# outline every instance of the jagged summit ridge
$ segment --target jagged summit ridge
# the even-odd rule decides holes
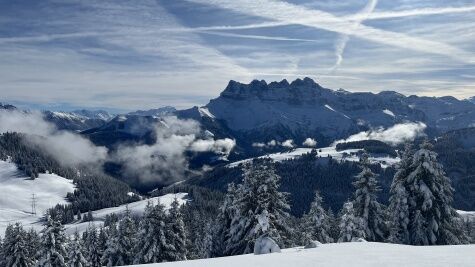
[[[264,80],[254,80],[248,84],[241,83],[233,80],[229,81],[227,86],[220,96],[222,97],[238,99],[257,98],[264,100],[273,100],[292,99],[308,97],[313,98],[318,95],[320,95],[323,88],[312,79],[307,77],[303,79],[296,79],[290,83],[285,79],[279,82],[274,82],[268,83]]]

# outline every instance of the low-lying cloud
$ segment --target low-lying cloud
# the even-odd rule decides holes
[[[123,167],[123,177],[132,176],[138,178],[142,182],[155,182],[168,183],[185,179],[189,164],[186,152],[213,152],[224,158],[228,156],[236,144],[234,140],[228,138],[215,140],[208,136],[202,134],[199,123],[193,120],[182,120],[175,117],[163,117],[161,122],[152,127],[157,141],[153,144],[125,144],[120,146],[114,151],[109,152],[107,148],[95,145],[88,139],[76,133],[57,129],[54,124],[46,121],[40,112],[29,112],[0,110],[0,133],[11,132],[26,133],[26,142],[38,147],[56,159],[61,165],[74,167],[83,164],[94,167],[99,167],[102,163],[109,161],[120,163]]]
[[[27,134],[26,141],[36,145],[56,159],[61,164],[67,166],[72,166],[80,164],[97,164],[103,162],[107,157],[107,148],[96,146],[87,139],[77,134],[71,132],[59,130],[51,123],[45,121],[41,113],[37,112],[25,112],[14,110],[0,110],[0,133],[11,132],[18,132]]]
[[[409,123],[397,124],[393,126],[386,129],[382,128],[379,128],[371,130],[358,133],[351,136],[346,139],[336,141],[332,144],[335,145],[338,143],[351,142],[365,140],[377,140],[385,142],[394,145],[400,144],[405,142],[412,141],[417,137],[425,135],[424,132],[427,126],[421,122],[411,122]]]
[[[317,141],[315,139],[311,138],[306,138],[304,142],[301,144],[304,146],[311,147],[315,147],[317,145]]]
[[[146,144],[132,146],[128,145],[120,146],[114,154],[113,159],[121,163],[124,168],[124,174],[137,177],[143,182],[160,182],[166,184],[178,181],[184,179],[188,170],[188,160],[186,156],[186,152],[213,152],[224,157],[228,156],[235,145],[235,141],[228,138],[215,140],[210,138],[204,139],[200,137],[201,132],[198,121],[190,120],[184,120],[172,116],[163,118],[161,123],[157,124],[155,130],[156,143],[150,145]]]

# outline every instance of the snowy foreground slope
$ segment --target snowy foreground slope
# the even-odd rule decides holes
[[[408,267],[412,266],[416,267],[431,266],[429,267],[445,266],[475,266],[475,245],[445,246],[426,246],[422,247],[390,244],[384,243],[360,242],[344,243],[324,244],[312,249],[295,248],[282,250],[282,253],[278,253],[262,255],[254,255],[252,254],[237,256],[177,262],[143,265],[136,265],[145,267],[149,266],[164,267],[213,267],[217,266],[236,267],[314,267],[329,266],[333,267],[342,266],[361,266]]]
[[[19,171],[14,163],[0,161],[0,236],[3,236],[6,227],[11,223],[18,221],[27,226],[36,222],[41,218],[47,209],[59,204],[65,204],[68,202],[65,199],[67,192],[74,192],[74,186],[71,180],[52,174],[40,174],[38,178],[32,180]],[[35,194],[36,210],[36,214],[32,214],[32,194]]]

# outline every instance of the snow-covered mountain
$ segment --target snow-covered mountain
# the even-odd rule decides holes
[[[127,115],[149,116],[160,117],[173,114],[176,110],[174,107],[169,106],[165,106],[160,108],[147,110],[139,110],[132,112],[128,113]]]
[[[84,110],[79,110],[70,112],[48,111],[43,111],[43,116],[45,120],[55,124],[58,129],[67,130],[80,131],[104,125],[108,121],[114,117],[106,111],[100,110]]]
[[[471,97],[467,99],[469,101],[475,104],[475,96],[473,97]]]
[[[97,145],[103,145],[109,147],[122,142],[137,141],[151,142],[154,128],[157,124],[161,124],[161,120],[157,117],[152,116],[132,115],[119,115],[99,127],[92,128],[82,132],[82,134],[86,136]]]
[[[437,134],[452,130],[466,127],[471,124],[475,123],[475,104],[450,97],[425,97],[411,96],[407,97],[394,91],[384,91],[376,94],[372,93],[353,93],[343,90],[336,91],[322,87],[309,78],[295,80],[290,83],[285,80],[269,83],[262,81],[255,80],[248,84],[231,81],[219,97],[212,99],[205,107],[196,107],[186,110],[178,111],[179,116],[199,120],[206,127],[218,130],[224,130],[238,140],[238,145],[250,146],[252,142],[268,142],[272,140],[283,141],[290,138],[299,143],[310,137],[316,139],[322,144],[329,144],[333,141],[370,128],[387,127],[406,122],[422,122],[427,125],[429,134]]]

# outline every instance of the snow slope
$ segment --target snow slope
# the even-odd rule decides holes
[[[466,221],[468,221],[475,222],[475,211],[469,211],[457,210],[457,213]]]
[[[140,216],[142,215],[147,204],[150,200],[153,204],[157,204],[158,201],[165,206],[165,210],[168,210],[176,197],[180,205],[184,205],[188,201],[187,198],[188,193],[178,193],[174,194],[167,194],[162,196],[146,199],[116,207],[109,208],[98,210],[92,212],[93,218],[94,220],[91,222],[77,222],[65,225],[66,231],[67,233],[72,235],[76,231],[82,233],[88,228],[91,223],[97,226],[101,226],[103,225],[107,215],[115,214],[119,216],[119,217],[125,213],[127,205],[132,216]]]
[[[31,180],[18,170],[15,164],[10,162],[0,161],[0,236],[3,236],[5,228],[11,223],[19,221],[27,227],[37,222],[48,208],[52,207],[57,204],[66,204],[67,202],[65,198],[67,193],[74,191],[74,186],[71,180],[52,174],[41,174],[35,180]],[[35,193],[36,203],[36,215],[32,214],[32,194]]]
[[[331,157],[334,159],[341,161],[359,161],[358,152],[363,150],[361,149],[351,149],[339,151],[336,150],[336,147],[332,146],[332,147],[317,148],[318,156],[323,157]],[[313,148],[297,148],[289,152],[286,152],[270,154],[259,157],[260,158],[270,158],[275,161],[281,161],[298,157],[313,150]],[[383,157],[378,157],[370,156],[369,160],[373,163],[380,163],[382,168],[385,168],[392,165],[398,163],[400,159],[397,157],[395,158],[387,156]],[[228,167],[235,167],[242,163],[248,162],[252,160],[252,158],[234,162],[228,165]]]
[[[282,250],[282,253],[259,255],[250,254],[237,256],[177,262],[143,265],[139,266],[174,267],[212,267],[216,266],[239,267],[249,266],[258,267],[319,267],[326,266],[330,267],[343,266],[373,266],[398,267],[402,266],[407,267],[415,267],[460,266],[474,266],[475,260],[475,245],[445,246],[409,246],[383,243],[361,242],[345,243],[324,244],[312,249],[295,248]]]

